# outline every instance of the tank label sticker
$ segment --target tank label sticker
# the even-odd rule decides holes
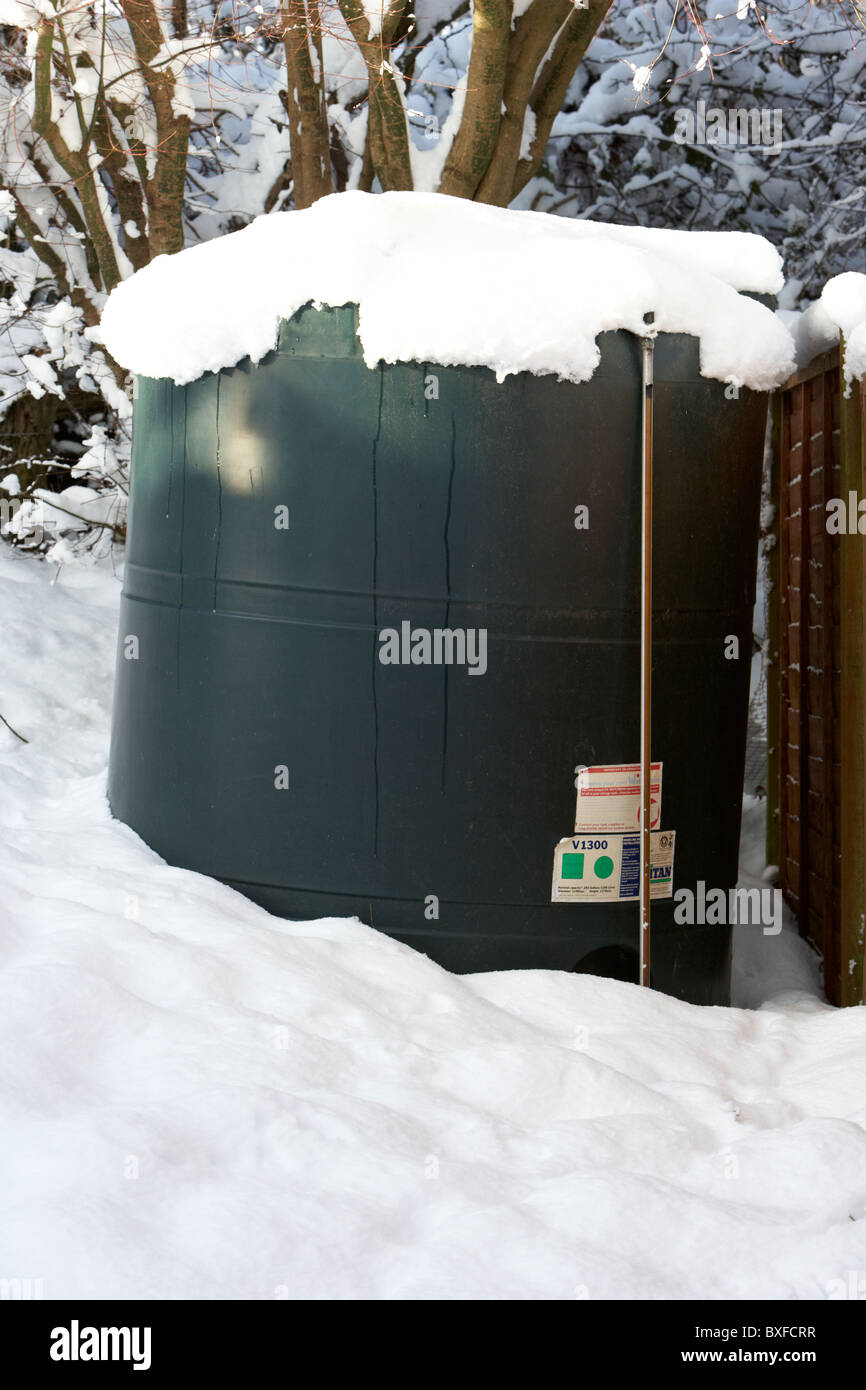
[[[584,767],[577,769],[576,786],[577,790],[574,832],[608,832],[625,834],[638,830],[640,825],[640,764],[633,764]],[[661,819],[662,763],[652,763],[650,830],[659,829]]]
[[[638,833],[624,834],[611,833],[599,835],[575,834],[560,841],[555,848],[551,898],[551,902],[597,901],[637,901],[640,891],[640,838]],[[650,890],[651,898],[670,898],[672,894],[675,831],[654,831],[651,835],[650,865],[651,883]]]

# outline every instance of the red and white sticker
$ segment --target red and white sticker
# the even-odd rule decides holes
[[[640,828],[641,815],[640,764],[613,765],[584,767],[578,772],[575,824],[575,833],[632,833]],[[650,830],[658,829],[661,820],[662,762],[652,764],[651,779],[651,807]]]

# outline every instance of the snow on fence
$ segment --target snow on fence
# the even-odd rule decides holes
[[[854,382],[845,397],[838,348],[820,355],[786,382],[773,398],[773,515],[769,525],[768,728],[768,863],[778,864],[781,888],[797,919],[801,932],[823,955],[825,991],[831,1003],[851,1005],[864,1002],[864,916],[866,912],[866,581],[866,381]]]

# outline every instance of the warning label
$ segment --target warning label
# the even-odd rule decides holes
[[[607,832],[627,834],[639,830],[641,809],[640,764],[585,767],[578,773],[575,824],[575,832]],[[661,820],[662,763],[651,764],[651,806],[650,829],[658,829]]]
[[[633,901],[638,899],[640,891],[640,835],[633,833],[584,836],[576,834],[560,841],[555,848],[551,902],[593,901]],[[651,883],[650,898],[667,898],[672,896],[675,831],[654,831],[651,835],[650,869]]]

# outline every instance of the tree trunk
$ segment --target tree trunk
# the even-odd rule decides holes
[[[516,197],[534,175],[544,155],[553,123],[565,100],[569,85],[592,40],[602,23],[609,7],[608,0],[589,0],[587,9],[574,9],[560,30],[553,49],[537,77],[529,104],[535,117],[535,134],[529,156],[518,160],[511,196]]]
[[[473,36],[465,102],[459,128],[444,166],[439,192],[472,199],[495,153],[502,117],[502,102],[508,48],[511,37],[512,0],[475,0],[473,19]]]
[[[12,402],[0,420],[0,476],[14,471],[23,485],[27,480],[27,468],[18,466],[31,459],[45,459],[53,456],[53,437],[58,404],[57,396],[47,393],[38,400],[26,391]]]
[[[148,237],[152,256],[177,252],[184,247],[183,211],[190,123],[189,115],[175,113],[174,104],[177,83],[168,64],[150,67],[161,50],[164,38],[159,16],[152,0],[120,0],[156,118],[157,147],[153,176],[144,184],[148,210]]]
[[[413,183],[406,112],[402,89],[402,79],[388,62],[392,43],[406,12],[408,0],[393,0],[389,6],[384,1],[381,33],[370,38],[369,23],[361,0],[339,0],[341,12],[360,49],[367,67],[369,109],[367,139],[373,170],[384,190],[412,190]]]
[[[289,119],[290,149],[295,209],[309,207],[317,200],[333,191],[330,162],[327,112],[322,76],[321,38],[318,15],[314,0],[310,0],[310,8],[304,0],[283,0],[283,36],[287,67],[287,108]],[[314,68],[314,56],[318,72]]]

